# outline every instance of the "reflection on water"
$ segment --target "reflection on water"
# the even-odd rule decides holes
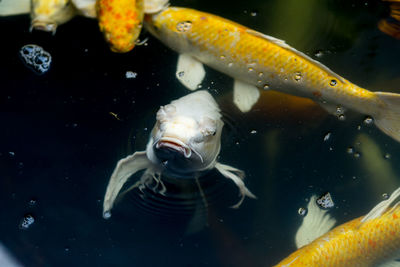
[[[224,162],[246,171],[246,185],[257,196],[258,200],[246,200],[238,210],[228,208],[237,201],[237,188],[215,171],[200,181],[208,204],[207,209],[195,182],[171,183],[166,179],[167,195],[161,195],[153,183],[127,193],[117,205],[111,219],[106,221],[101,216],[102,200],[108,180],[117,160],[135,151],[144,150],[158,107],[189,92],[174,78],[177,55],[149,35],[148,46],[136,46],[133,52],[123,55],[111,53],[94,21],[78,17],[60,27],[54,37],[40,32],[29,33],[29,16],[20,16],[12,18],[0,18],[3,35],[14,39],[2,42],[3,51],[1,72],[0,117],[3,127],[0,133],[0,166],[2,170],[0,181],[0,198],[4,204],[0,240],[17,259],[26,266],[116,265],[161,266],[272,266],[295,250],[294,236],[302,218],[298,213],[299,208],[306,207],[308,198],[313,194],[330,193],[336,205],[330,212],[339,224],[366,213],[369,209],[399,186],[399,144],[376,129],[374,125],[366,125],[364,115],[347,112],[344,122],[328,114],[313,102],[285,96],[272,92],[262,92],[261,99],[249,113],[241,114],[232,103],[232,79],[208,68],[202,87],[213,94],[232,126],[227,123],[223,133],[221,156]],[[190,7],[217,14],[281,39],[323,63],[336,72],[358,85],[376,91],[399,92],[399,41],[384,34],[377,27],[378,22],[389,14],[388,4],[380,1],[284,1],[280,0],[239,2],[182,0],[172,1],[172,5]],[[52,55],[52,67],[46,74],[38,76],[24,66],[18,58],[19,49],[30,42],[39,45]],[[27,230],[20,230],[19,224],[26,214],[36,219]],[[126,77],[127,70],[138,75],[134,79]],[[38,201],[35,205],[28,205],[31,199]]]

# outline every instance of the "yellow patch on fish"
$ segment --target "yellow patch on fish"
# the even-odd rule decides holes
[[[122,53],[128,52],[133,49],[142,27],[142,22],[144,14],[144,9],[143,0],[99,0],[97,3],[97,11],[100,29],[104,34],[106,39],[110,45],[112,51]]]

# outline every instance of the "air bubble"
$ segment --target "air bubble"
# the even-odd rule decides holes
[[[258,75],[260,78],[263,77],[264,73],[263,75],[263,72],[260,72]]]
[[[190,21],[186,21],[182,22],[179,22],[176,27],[179,33],[180,32],[186,32],[190,30],[192,26],[192,22]]]
[[[28,214],[26,215],[25,215],[23,219],[20,221],[19,228],[25,230],[27,230],[35,221],[34,217],[32,215]]]
[[[388,153],[387,152],[384,156],[385,159],[390,159],[391,157],[392,156]]]
[[[256,130],[253,130],[249,133],[254,134],[258,133],[257,132]]]
[[[221,55],[220,58],[222,60],[224,60],[226,57],[223,55]]]
[[[317,50],[314,55],[316,56],[314,57],[321,58],[324,54],[321,50]]]
[[[389,197],[390,196],[386,193],[383,193],[382,195],[382,199],[387,200]]]
[[[181,78],[183,77],[185,73],[183,72],[185,71],[181,71],[177,73],[178,77]]]
[[[257,11],[251,11],[250,15],[253,17],[256,17],[258,13]]]
[[[323,139],[325,142],[329,140],[331,136],[331,132],[328,132],[324,137],[324,139]]]
[[[348,154],[353,154],[354,152],[354,148],[352,147],[348,147],[346,151]]]
[[[233,65],[232,61],[231,63],[228,63],[228,67],[232,67]]]
[[[302,77],[300,72],[296,72],[298,73],[295,73],[294,79],[296,80],[294,81],[300,81]]]
[[[330,85],[332,86],[336,86],[337,85],[337,81],[333,79],[333,80],[330,81]]]
[[[103,217],[104,219],[108,219],[111,218],[111,212],[109,211],[107,211],[103,213]]]
[[[43,74],[49,70],[52,59],[50,54],[41,47],[33,44],[23,46],[20,50],[20,55],[25,65],[32,69],[35,73],[39,74]]]
[[[263,88],[264,90],[268,90],[269,89],[269,85],[268,84],[264,84]]]
[[[338,117],[339,121],[344,121],[346,118],[344,114],[340,114]]]
[[[137,77],[137,73],[136,72],[128,71],[125,73],[125,77],[128,79],[133,79]]]
[[[298,213],[299,215],[304,217],[304,215],[305,217],[307,213],[307,209],[302,207],[301,206],[298,210]]]
[[[363,123],[366,125],[370,125],[374,122],[373,121],[372,117],[367,116],[364,120]]]
[[[249,66],[248,71],[250,73],[254,71],[254,68],[250,67]]]
[[[355,158],[360,158],[361,156],[362,155],[358,152],[354,153],[354,155]]]

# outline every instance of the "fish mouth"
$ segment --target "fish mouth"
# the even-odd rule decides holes
[[[34,30],[32,29],[39,30],[48,32],[52,32],[54,34],[55,34],[57,26],[57,24],[53,22],[40,20],[33,20],[31,23],[30,31]]]
[[[183,142],[178,139],[174,138],[166,137],[162,137],[157,141],[155,145],[157,149],[164,148],[177,152],[181,154],[186,158],[190,158],[192,154],[192,149],[187,145]]]

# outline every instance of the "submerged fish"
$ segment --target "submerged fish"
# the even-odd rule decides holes
[[[400,39],[400,0],[384,0],[382,1],[390,2],[390,14],[391,18],[383,19],[378,23],[378,28],[383,32],[397,39]]]
[[[231,179],[239,188],[241,199],[234,207],[238,207],[242,202],[245,196],[255,197],[246,187],[243,182],[244,173],[236,168],[216,162],[220,151],[220,146],[223,123],[218,105],[207,91],[198,91],[176,100],[165,106],[160,107],[156,117],[157,121],[152,131],[145,151],[137,152],[119,161],[110,179],[106,192],[103,204],[103,215],[106,219],[111,215],[110,211],[122,187],[132,175],[141,170],[146,170],[138,183],[144,184],[149,179],[156,179],[162,174],[168,177],[179,179],[195,178],[214,168],[227,178]]]
[[[373,117],[378,128],[400,142],[400,95],[392,93],[378,92],[372,92],[359,87],[335,73],[323,65],[291,47],[281,40],[265,35],[233,22],[211,14],[185,8],[170,7],[154,15],[146,16],[145,25],[150,32],[168,46],[181,54],[178,61],[177,76],[189,89],[195,89],[205,76],[203,63],[234,78],[234,101],[241,111],[248,111],[259,98],[259,89],[272,89],[299,96],[311,98],[332,113],[338,116],[343,116],[343,111],[348,108]]]
[[[312,197],[308,206],[308,213],[304,220],[302,225],[296,235],[296,245],[300,248],[275,266],[328,266],[349,267],[360,266],[364,267],[373,266],[388,266],[396,267],[400,266],[400,262],[394,260],[400,258],[400,205],[399,207],[400,187],[391,196],[390,198],[381,202],[372,209],[368,214],[338,226],[329,231],[336,222],[323,210],[319,209],[315,202],[317,197]]]

